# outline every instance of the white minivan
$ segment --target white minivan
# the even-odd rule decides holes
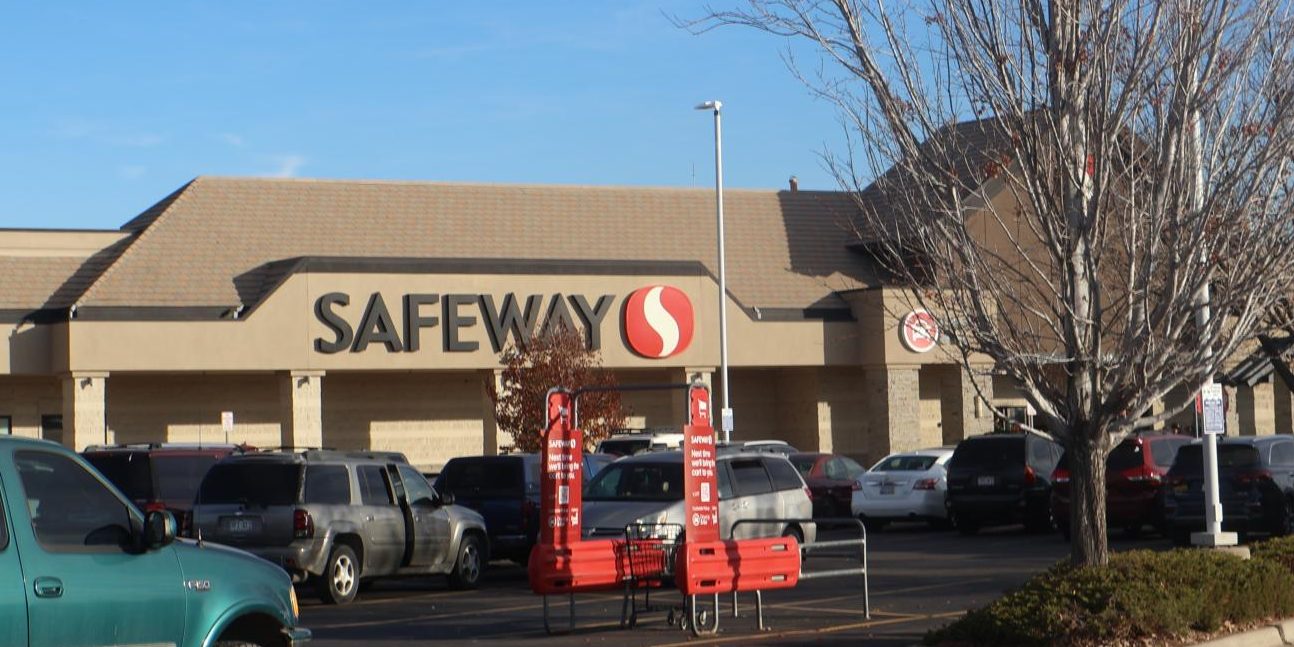
[[[717,460],[720,522],[720,537],[724,539],[778,536],[793,536],[802,544],[816,539],[816,526],[812,523],[744,523],[733,529],[739,519],[811,519],[812,505],[808,488],[799,473],[784,456],[764,453],[720,454]],[[624,537],[627,526],[638,524],[659,524],[683,526],[685,513],[683,461],[682,451],[647,453],[621,459],[607,466],[586,486],[583,496],[583,534],[589,538]]]

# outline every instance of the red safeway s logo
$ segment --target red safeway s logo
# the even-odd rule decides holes
[[[674,356],[686,350],[692,340],[694,325],[694,314],[691,302],[685,293],[673,286],[657,285],[642,288],[632,293],[626,303],[624,315],[624,331],[630,347],[634,352],[644,357],[658,359]]]

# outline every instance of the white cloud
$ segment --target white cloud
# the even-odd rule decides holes
[[[307,158],[298,154],[287,154],[278,156],[274,158],[278,168],[270,174],[271,176],[285,178],[295,177],[299,169],[307,162]]]

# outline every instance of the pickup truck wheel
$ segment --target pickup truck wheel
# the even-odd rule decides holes
[[[481,541],[477,535],[467,534],[461,539],[458,557],[453,570],[449,575],[449,583],[452,589],[473,589],[477,587],[484,565],[484,558]]]
[[[359,583],[359,568],[353,549],[343,544],[338,544],[332,549],[324,572],[317,580],[319,595],[323,602],[329,604],[347,604],[353,601],[358,593]]]

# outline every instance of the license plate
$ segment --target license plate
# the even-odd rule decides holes
[[[996,480],[994,476],[979,476],[976,481],[977,486],[982,487],[991,487],[995,485]]]
[[[261,519],[254,517],[222,517],[220,523],[223,530],[233,534],[248,534],[258,532],[261,526]]]
[[[893,494],[895,490],[895,483],[883,483],[880,487],[880,495],[886,495]]]

